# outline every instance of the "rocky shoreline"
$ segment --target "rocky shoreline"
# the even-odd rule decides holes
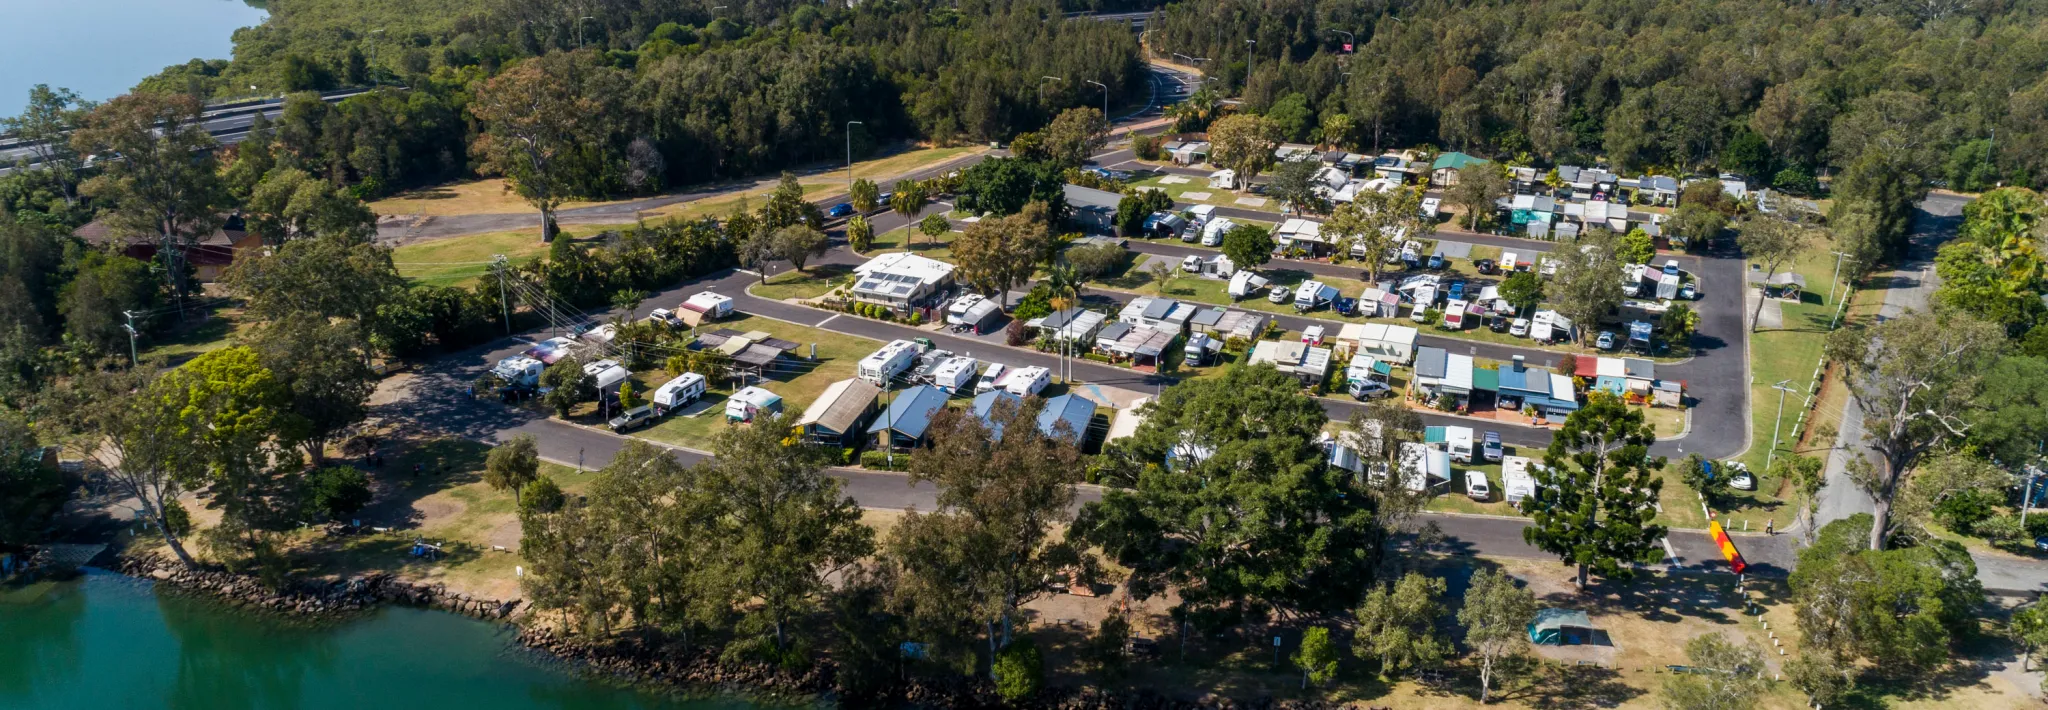
[[[252,577],[217,569],[187,569],[175,560],[152,554],[119,558],[116,569],[126,575],[150,580],[177,590],[210,596],[224,602],[302,620],[335,619],[393,604],[451,612],[517,629],[521,646],[602,676],[689,692],[725,693],[790,702],[831,700],[841,695],[834,678],[836,667],[828,658],[797,674],[766,664],[735,665],[720,661],[715,653],[677,648],[639,637],[619,637],[598,642],[561,635],[546,627],[519,625],[528,609],[520,602],[482,599],[447,591],[444,586],[408,582],[383,573],[334,580],[293,582],[280,589],[271,589]],[[911,678],[891,689],[882,704],[926,708],[1023,708],[1047,710],[1335,710],[1347,705],[1315,701],[1236,700],[1211,696],[1195,700],[1176,699],[1148,691],[1117,692],[1049,687],[1026,703],[1002,702],[988,680]]]

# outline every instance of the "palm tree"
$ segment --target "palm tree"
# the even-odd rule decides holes
[[[928,185],[918,180],[900,180],[895,184],[890,206],[892,210],[905,218],[906,223],[914,221],[927,204],[930,198]]]
[[[1056,313],[1079,305],[1080,283],[1078,274],[1072,265],[1065,261],[1058,261],[1048,266],[1046,278],[1041,281],[1049,290],[1049,304]],[[1070,340],[1064,332],[1058,338],[1061,349],[1061,372],[1062,382],[1069,382],[1071,378],[1069,363]]]

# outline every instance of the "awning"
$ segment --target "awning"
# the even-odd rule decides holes
[[[1494,368],[1474,368],[1472,386],[1475,391],[1498,392],[1499,388],[1499,371]]]

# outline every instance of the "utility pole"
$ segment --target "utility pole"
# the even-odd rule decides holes
[[[509,318],[509,301],[507,297],[506,283],[508,260],[503,254],[493,256],[493,264],[500,280],[501,312],[507,336],[511,334],[511,324]]]
[[[2026,466],[2028,478],[2022,502],[2022,513],[2021,522],[2023,527],[2032,506],[2033,496],[2032,492],[2036,478],[2041,470],[2031,463]]]
[[[846,127],[846,154],[848,177],[848,181],[849,199],[850,199],[854,181],[853,164],[851,158],[851,128],[855,125],[865,125],[860,121],[848,121]]]
[[[1758,475],[1767,474],[1770,470],[1778,443],[1785,395],[1792,390],[1787,386],[1791,380],[1784,380],[1772,387],[1780,392],[1780,400],[1777,414],[1774,420],[1774,429],[1772,445],[1767,454],[1767,460],[1765,470]]]
[[[1850,288],[1845,285],[1841,298],[1837,299],[1837,310],[1831,318],[1829,329],[1833,330],[1845,311],[1846,299],[1849,294]],[[1833,252],[1837,257],[1834,280],[1838,282],[1841,261],[1846,258],[1853,262],[1857,260],[1854,257],[1842,252]],[[1831,284],[1831,297],[1833,297],[1833,284]]]
[[[1255,59],[1255,46],[1257,41],[1254,39],[1247,39],[1248,46],[1247,59],[1247,68],[1245,78],[1245,83],[1247,87],[1252,73],[1253,60]]]
[[[1099,82],[1091,80],[1084,80],[1084,83],[1092,84],[1101,88],[1103,92],[1103,115],[1106,122],[1109,117],[1108,107],[1109,99],[1109,92],[1107,86]]]
[[[139,358],[136,344],[139,333],[135,325],[135,319],[137,315],[134,311],[122,311],[127,321],[123,326],[124,330],[128,333],[131,346],[131,367],[139,366]]]

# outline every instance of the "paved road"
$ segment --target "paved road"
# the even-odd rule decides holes
[[[273,119],[282,113],[284,99],[279,98],[250,102],[238,102],[212,108],[202,113],[201,125],[222,145],[231,145],[239,142],[245,138],[255,115],[259,113]],[[0,166],[0,176],[11,172],[18,160],[36,160],[33,146],[11,139],[0,140]],[[334,103],[372,90],[367,88],[352,88],[321,92],[323,99],[329,103]]]
[[[1961,220],[1961,209],[1968,199],[1949,195],[1931,194],[1922,204],[1915,220],[1915,229],[1908,252],[1894,271],[1873,287],[1886,289],[1880,319],[1896,318],[1908,311],[1924,310],[1939,281],[1933,272],[1933,259],[1940,245],[1954,237]],[[1852,457],[1866,457],[1870,455],[1863,443],[1862,415],[1853,396],[1845,405],[1838,431],[1837,445],[1830,454],[1825,471],[1826,481],[1818,507],[1817,522],[1821,525],[1857,514],[1874,512],[1874,501],[1848,476],[1847,469]]]

